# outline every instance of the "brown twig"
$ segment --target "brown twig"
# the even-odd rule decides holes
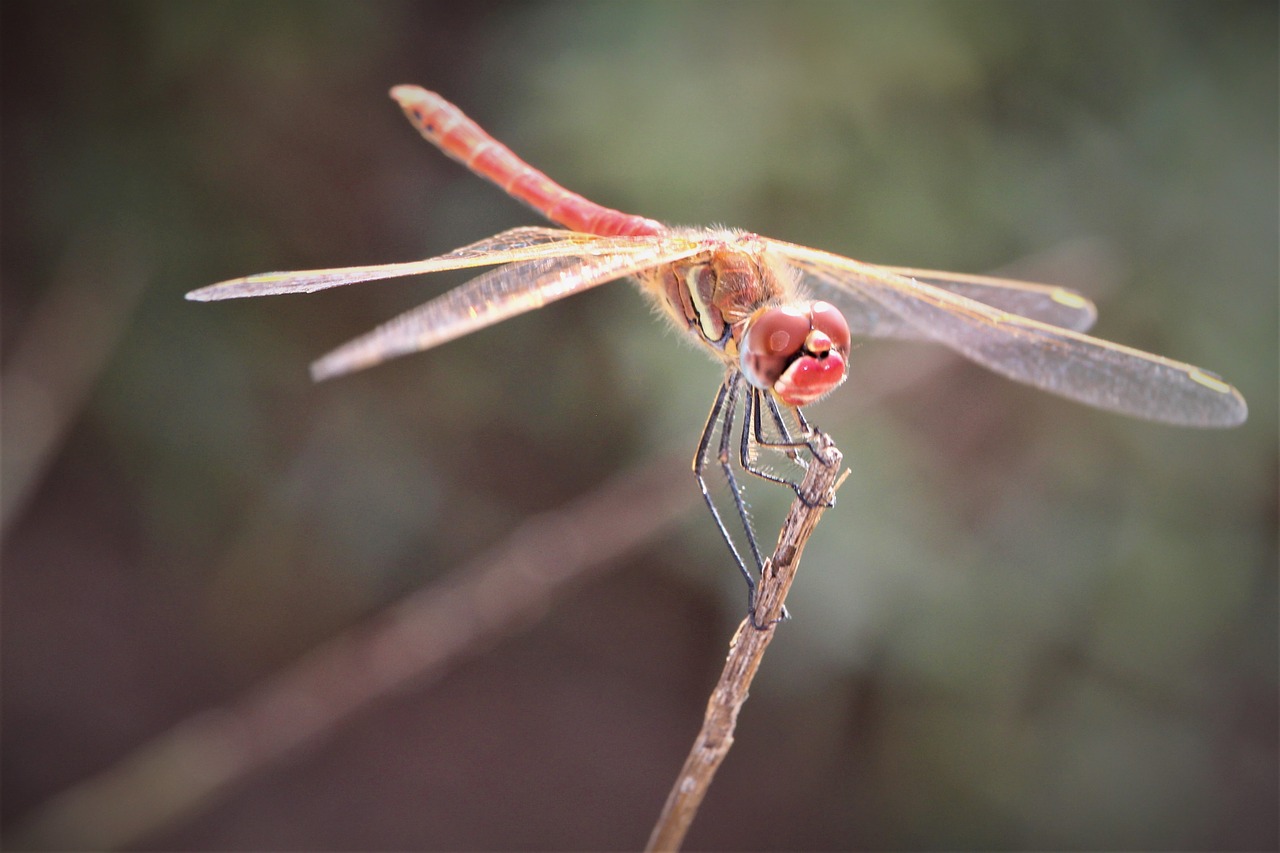
[[[723,672],[709,699],[703,725],[670,792],[647,845],[648,851],[671,851],[678,850],[716,772],[731,747],[738,714],[748,695],[748,690],[783,613],[783,605],[797,569],[805,545],[826,507],[830,505],[844,476],[839,476],[842,456],[826,434],[817,433],[814,440],[818,462],[810,465],[800,491],[806,498],[793,501],[773,555],[766,562],[755,600],[755,622],[765,628],[754,628],[750,617],[744,619],[733,637]]]

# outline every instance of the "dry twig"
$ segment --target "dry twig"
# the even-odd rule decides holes
[[[733,637],[723,672],[711,695],[701,729],[672,788],[647,845],[648,851],[671,851],[678,850],[716,772],[731,747],[738,714],[748,695],[748,690],[782,615],[784,601],[794,578],[804,546],[843,479],[839,474],[842,456],[826,434],[818,433],[814,441],[821,463],[811,464],[800,490],[807,500],[796,499],[792,504],[774,552],[766,562],[756,596],[755,621],[766,628],[753,628],[750,617],[744,619]]]

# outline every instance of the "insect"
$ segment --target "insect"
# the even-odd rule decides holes
[[[326,354],[311,366],[316,381],[360,370],[398,356],[427,349],[609,281],[631,277],[671,321],[726,368],[696,451],[692,469],[707,505],[746,582],[750,605],[762,559],[731,462],[736,429],[738,466],[752,474],[799,489],[797,484],[756,464],[757,447],[778,449],[798,462],[814,431],[800,409],[826,396],[844,381],[854,337],[902,338],[938,342],[998,374],[1086,404],[1150,420],[1195,427],[1228,427],[1244,422],[1248,409],[1240,392],[1209,371],[1082,334],[1097,316],[1088,298],[1064,288],[981,276],[867,264],[831,253],[733,229],[674,227],[599,205],[565,189],[515,155],[445,99],[420,87],[401,85],[390,91],[422,137],[562,228],[518,227],[431,259],[400,263],[253,275],[194,290],[186,298],[201,301],[315,291],[361,282],[463,268],[497,267]],[[708,488],[706,476],[713,450],[746,533],[752,565],[741,555]]]

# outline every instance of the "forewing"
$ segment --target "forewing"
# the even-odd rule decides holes
[[[803,273],[849,295],[856,304],[869,306],[876,329],[909,329],[918,337],[942,343],[983,366],[1008,377],[1087,404],[1143,418],[1187,426],[1230,426],[1244,422],[1248,408],[1238,391],[1206,370],[1010,313],[934,285],[822,251],[775,241],[772,248]]]
[[[210,301],[291,293],[307,293],[362,282],[409,276],[448,270],[581,255],[625,255],[629,253],[651,251],[661,238],[604,237],[552,228],[522,227],[509,230],[434,258],[410,262],[302,271],[257,274],[204,287],[185,294],[189,301]]]
[[[1077,292],[1062,287],[993,277],[911,268],[864,264],[841,258],[866,269],[874,269],[918,281],[1005,312],[1074,331],[1085,331],[1092,326],[1097,317],[1096,307],[1090,300]],[[847,285],[842,277],[838,283],[801,269],[803,285],[817,297],[829,300],[841,308],[854,334],[867,337],[924,340],[929,338],[922,331],[882,305],[866,298],[862,292]]]
[[[595,286],[657,266],[689,257],[705,249],[692,241],[668,240],[656,245],[651,239],[646,249],[598,256],[561,256],[518,262],[486,273],[418,307],[353,340],[316,361],[311,368],[314,379],[320,380],[362,369],[398,356],[427,349],[493,324]]]
[[[901,267],[880,267],[896,275],[921,281],[960,296],[980,302],[1007,313],[1015,314],[1055,326],[1076,331],[1086,331],[1091,328],[1097,317],[1096,307],[1088,298],[1077,292],[1063,287],[994,277]]]

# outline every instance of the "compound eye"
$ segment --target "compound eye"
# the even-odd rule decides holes
[[[839,310],[828,302],[818,301],[812,304],[810,310],[813,328],[826,334],[831,341],[834,348],[841,353],[848,353],[851,345],[851,334],[847,322]]]
[[[766,308],[751,322],[745,337],[741,353],[741,366],[749,381],[757,387],[768,388],[779,378],[797,354],[802,350],[811,326],[810,317],[793,307]],[[848,334],[846,325],[845,338],[847,342]]]

